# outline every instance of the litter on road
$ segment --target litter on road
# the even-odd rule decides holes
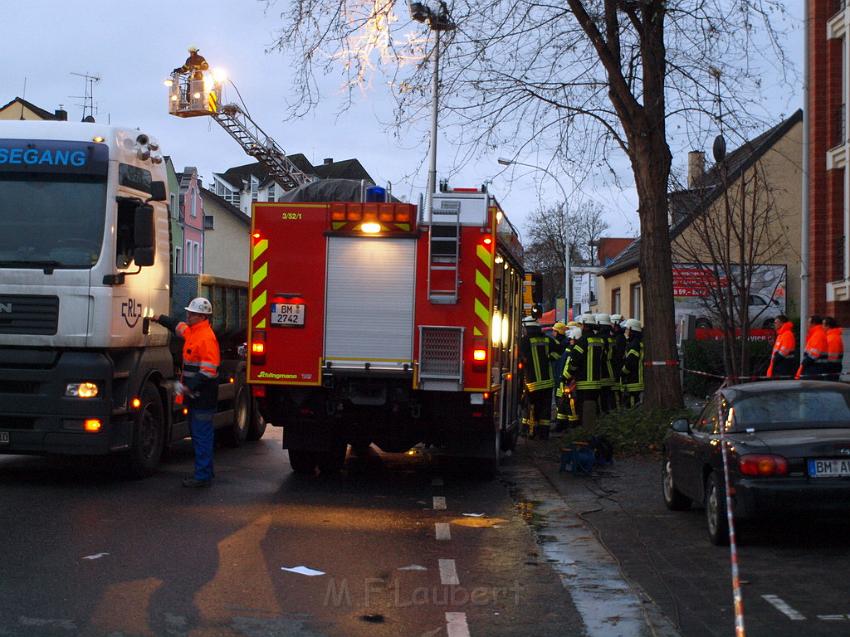
[[[299,574],[311,577],[324,575],[324,572],[301,565],[300,566],[290,567],[281,567],[281,570]]]

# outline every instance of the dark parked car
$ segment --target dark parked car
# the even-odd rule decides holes
[[[694,502],[705,506],[708,530],[712,544],[728,543],[728,530],[719,428],[725,428],[734,520],[755,520],[775,516],[812,516],[850,512],[850,386],[833,382],[788,380],[735,385],[718,390],[709,401],[696,421],[691,423],[684,419],[674,420],[664,443],[662,469],[663,496],[668,509],[685,510]]]

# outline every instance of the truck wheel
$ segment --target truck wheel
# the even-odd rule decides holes
[[[250,424],[247,436],[247,440],[254,441],[260,440],[266,431],[267,424],[259,410],[256,401],[252,397],[251,404],[251,413]]]
[[[233,411],[233,422],[222,432],[225,443],[229,446],[234,448],[239,447],[244,443],[248,436],[250,427],[251,411],[251,399],[249,388],[243,384],[238,391],[234,404]]]
[[[154,473],[160,461],[164,445],[164,422],[163,407],[160,395],[155,386],[150,382],[146,382],[140,395],[141,405],[134,427],[132,446],[129,453],[127,465],[127,473],[131,478],[138,479],[150,476]]]
[[[320,471],[324,474],[330,474],[339,472],[344,465],[348,445],[343,443],[331,450],[319,453],[317,459]]]
[[[289,448],[288,453],[291,467],[294,473],[299,474],[314,475],[317,462],[316,455],[312,451],[300,449],[295,449]]]

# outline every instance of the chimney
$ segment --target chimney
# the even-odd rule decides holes
[[[67,121],[68,117],[68,112],[63,109],[60,104],[60,107],[54,111],[55,120],[62,121]]]
[[[688,164],[687,185],[689,189],[695,188],[701,181],[704,175],[705,165],[705,153],[702,151],[690,151],[688,154]]]
[[[326,157],[325,159],[324,157],[323,164],[325,165],[329,165],[333,164],[333,158],[331,157]]]

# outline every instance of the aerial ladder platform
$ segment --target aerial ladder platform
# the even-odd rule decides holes
[[[210,116],[235,139],[247,154],[253,157],[268,171],[269,175],[288,190],[313,181],[317,178],[307,174],[294,164],[275,140],[261,129],[244,109],[235,104],[219,104],[222,98],[224,81],[211,70],[186,70],[174,70],[165,84],[169,87],[168,100],[168,114],[183,118]]]

